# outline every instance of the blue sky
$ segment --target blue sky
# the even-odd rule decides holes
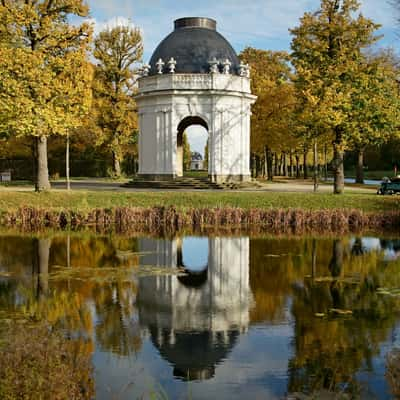
[[[305,11],[317,10],[320,0],[205,0],[199,1],[183,0],[88,0],[91,10],[91,16],[96,21],[98,30],[105,24],[118,20],[124,22],[128,20],[143,30],[146,62],[157,45],[173,28],[173,21],[178,18],[188,16],[201,16],[215,18],[218,24],[218,31],[224,35],[238,52],[247,46],[275,50],[289,50],[290,44],[290,37],[288,29],[297,25],[300,18]],[[389,0],[361,0],[363,14],[383,25],[381,32],[386,36],[381,43],[385,46],[397,47],[396,22],[396,16]]]
[[[217,30],[224,35],[238,53],[247,46],[272,50],[289,50],[291,38],[288,29],[298,25],[300,17],[307,11],[316,10],[320,4],[319,0],[185,0],[87,0],[91,8],[91,17],[96,25],[96,30],[100,30],[105,25],[109,25],[130,23],[140,28],[143,34],[145,52],[143,61],[148,62],[151,55],[155,48],[162,39],[173,30],[173,21],[179,17],[194,16],[210,17],[217,20]],[[380,31],[384,36],[379,45],[393,48],[399,53],[400,25],[396,27],[396,12],[390,4],[390,0],[360,0],[363,14],[383,26]],[[203,152],[205,135],[201,135],[198,129],[198,136],[195,132],[191,141],[196,141],[191,145],[198,151]]]

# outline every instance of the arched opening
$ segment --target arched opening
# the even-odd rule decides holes
[[[186,275],[177,277],[179,281],[186,286],[191,287],[198,288],[202,286],[206,283],[208,276],[209,238],[186,237],[178,245],[177,257],[178,267],[182,268],[186,273]]]
[[[183,119],[178,126],[177,135],[177,176],[181,178],[186,172],[189,176],[193,173],[200,176],[203,174],[207,177],[208,163],[208,125],[202,118],[195,116],[191,116]]]

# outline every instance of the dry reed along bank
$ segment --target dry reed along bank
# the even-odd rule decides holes
[[[38,194],[28,190],[24,191],[0,191],[0,225],[9,228],[19,228],[32,231],[44,228],[61,229],[79,229],[89,227],[99,231],[104,231],[171,234],[181,231],[230,231],[235,233],[244,232],[297,232],[314,231],[330,233],[352,232],[364,230],[387,231],[397,231],[400,226],[400,202],[397,196],[379,196],[375,194],[348,192],[340,196],[324,193],[233,192],[148,192],[52,191]]]
[[[289,209],[264,209],[256,208],[245,209],[233,207],[193,208],[179,209],[173,206],[165,207],[130,207],[98,208],[86,211],[52,209],[48,210],[35,207],[22,207],[2,213],[0,222],[3,227],[12,228],[16,227],[29,231],[34,231],[46,228],[55,229],[69,229],[76,230],[89,227],[98,232],[112,231],[119,233],[139,232],[146,233],[174,234],[184,231],[203,232],[209,230],[213,231],[250,232],[258,233],[263,232],[280,232],[295,233],[316,232],[335,233],[358,232],[365,230],[384,231],[397,231],[400,226],[400,211],[367,212],[355,209],[329,209],[319,210]]]

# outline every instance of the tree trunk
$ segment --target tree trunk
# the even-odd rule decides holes
[[[251,155],[251,174],[252,178],[255,178],[256,176],[255,159],[255,156],[253,152]]]
[[[357,152],[358,157],[357,157],[356,176],[356,183],[363,184],[364,184],[364,148],[360,148]]]
[[[36,145],[35,153],[36,161],[35,191],[37,192],[46,191],[51,189],[51,186],[49,180],[48,166],[47,149],[47,137],[45,136],[35,137]]]
[[[268,147],[266,145],[264,148],[264,160],[265,166],[264,164],[265,172],[265,179],[269,179],[269,175],[268,162],[268,150],[267,152]]]
[[[132,155],[132,175],[135,176],[136,176],[136,159],[135,155]],[[204,160],[204,165],[203,163],[204,168],[207,168],[206,160]]]
[[[333,160],[332,165],[334,176],[334,186],[333,190],[334,194],[342,194],[344,191],[344,152],[342,149],[342,132],[338,127],[336,130],[336,137],[333,143]]]
[[[265,157],[260,157],[261,167],[261,175],[263,179],[265,179],[267,174],[266,164],[266,160]]]
[[[31,151],[32,159],[32,181],[35,185],[36,188],[37,174],[37,152],[36,137],[32,137]]]
[[[316,192],[318,188],[318,154],[317,141],[314,142],[313,157],[313,174],[314,188],[314,192]]]
[[[308,179],[307,161],[308,149],[304,148],[303,155],[303,177],[305,180]]]
[[[289,161],[290,166],[289,167],[289,176],[292,177],[293,177],[293,154],[292,150],[290,150]]]
[[[267,163],[267,171],[268,179],[269,181],[273,181],[273,163],[272,154],[270,148],[267,146],[265,146],[265,151]]]
[[[70,188],[70,145],[69,134],[67,134],[66,149],[66,177],[67,189],[69,192]]]
[[[259,178],[260,176],[261,167],[260,164],[260,156],[258,155],[256,155],[256,178]]]
[[[119,153],[117,151],[113,150],[112,154],[113,160],[113,173],[115,177],[120,177],[121,175],[121,170]]]
[[[283,174],[283,155],[281,152],[279,159],[279,169],[278,167],[279,175],[282,176]]]
[[[300,158],[298,154],[295,155],[296,165],[296,178],[299,179],[300,177]]]
[[[324,148],[324,178],[326,182],[328,179],[328,169],[327,152],[327,146],[325,143]]]
[[[277,153],[274,153],[274,175],[277,176],[278,176],[278,157]]]
[[[287,153],[283,152],[283,174],[286,178],[288,176],[287,159],[286,154]]]

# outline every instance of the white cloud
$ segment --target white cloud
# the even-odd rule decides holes
[[[134,28],[136,27],[134,23],[129,19],[125,17],[117,16],[113,17],[106,21],[101,22],[94,18],[90,18],[86,21],[91,24],[92,24],[94,28],[94,32],[96,35],[100,32],[105,29],[113,28],[119,26],[128,26]]]

